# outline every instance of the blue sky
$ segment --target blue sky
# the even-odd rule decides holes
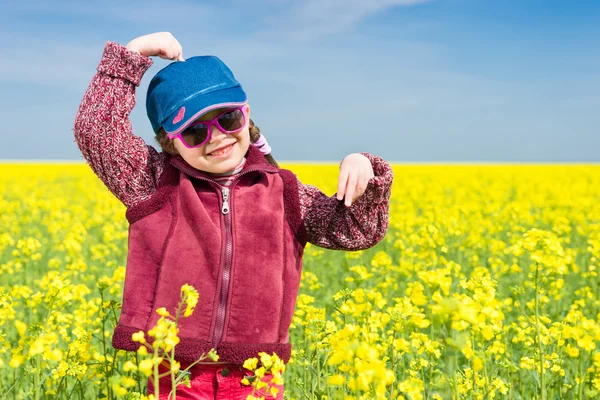
[[[557,1],[553,0],[366,0],[232,0],[193,2],[180,0],[108,1],[97,2],[4,0],[0,6],[0,32],[4,39],[0,45],[0,117],[2,121],[0,159],[83,159],[71,135],[75,114],[100,59],[107,40],[125,44],[135,37],[158,31],[170,31],[182,44],[184,57],[207,54],[217,55],[229,65],[246,90],[252,107],[252,117],[270,142],[277,160],[340,160],[350,152],[367,151],[398,162],[493,161],[600,161],[600,0]],[[147,87],[152,76],[170,62],[156,57],[137,91],[137,104],[131,115],[134,132],[153,145],[153,133],[144,106]]]

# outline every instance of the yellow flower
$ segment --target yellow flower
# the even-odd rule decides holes
[[[184,313],[184,317],[189,317],[193,312],[198,302],[199,294],[195,288],[190,285],[186,284],[181,287],[181,296],[183,300],[186,304],[186,308]]]
[[[135,371],[137,368],[135,364],[130,360],[127,360],[123,365],[123,370],[126,372]]]
[[[156,311],[160,316],[165,317],[169,317],[170,315],[168,311],[167,311],[165,307],[160,307],[162,308],[158,308]]]
[[[579,350],[575,347],[569,344],[565,347],[565,350],[569,356],[569,357],[576,358],[579,356]]]
[[[252,358],[245,360],[243,364],[243,368],[247,369],[252,371],[256,369],[258,363],[258,359],[256,358]]]
[[[24,356],[20,354],[13,354],[9,364],[10,367],[15,369],[20,367],[23,363],[25,360]]]
[[[128,393],[127,389],[116,383],[113,383],[112,386],[113,392],[114,390],[115,395],[119,397],[124,396]]]
[[[273,362],[270,355],[264,352],[260,352],[259,354],[261,363],[263,367],[267,370],[270,369],[273,363]]]
[[[143,373],[147,377],[151,375],[153,371],[153,368],[154,364],[152,359],[143,359],[139,364],[139,371]]]
[[[211,349],[207,355],[207,356],[210,360],[215,361],[215,362],[219,360],[219,356],[216,352],[215,349],[211,348]]]
[[[132,340],[136,342],[145,343],[145,336],[144,332],[140,330],[140,331],[137,332],[132,334]]]
[[[327,379],[327,383],[331,385],[340,386],[344,384],[345,380],[344,376],[339,374],[336,374],[331,376]]]
[[[175,374],[179,372],[181,366],[179,362],[177,361],[172,361],[170,364],[170,371]]]
[[[584,335],[582,338],[577,341],[577,345],[581,348],[587,351],[592,351],[596,348],[596,344],[593,338],[589,335]]]
[[[19,336],[23,337],[25,334],[27,329],[27,325],[20,321],[16,320],[14,321],[15,325],[15,326],[19,335]]]
[[[472,358],[473,366],[473,370],[476,371],[481,371],[483,368],[484,367],[482,359],[476,356]]]

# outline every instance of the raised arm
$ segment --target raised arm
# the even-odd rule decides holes
[[[156,189],[158,181],[163,169],[164,155],[145,143],[143,139],[133,134],[129,116],[136,103],[135,94],[144,73],[153,63],[151,58],[129,50],[125,46],[112,42],[107,42],[100,62],[76,114],[74,129],[75,140],[85,159],[95,173],[115,196],[128,207],[149,197]]]
[[[393,177],[393,173],[389,164],[379,157],[366,153],[361,153],[371,161],[374,175],[369,181],[364,193],[349,207],[345,206],[343,200],[338,200],[336,195],[329,197],[314,186],[299,183],[301,215],[308,235],[308,242],[321,247],[338,250],[363,250],[373,246],[383,239],[387,231],[389,220],[389,202]]]

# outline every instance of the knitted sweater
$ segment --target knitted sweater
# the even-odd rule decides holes
[[[96,74],[92,79],[77,112],[74,126],[75,140],[88,164],[107,187],[127,207],[148,199],[155,192],[163,169],[165,154],[146,144],[142,138],[134,134],[129,116],[136,103],[136,89],[144,74],[153,63],[152,59],[131,51],[117,43],[107,42]],[[373,237],[382,237],[387,229],[389,214],[389,201],[393,176],[391,167],[380,157],[364,153],[371,161],[375,175],[369,182],[364,194],[344,213],[331,214],[339,202],[334,196],[327,196],[316,187],[299,183],[298,188],[301,214],[308,234],[308,242],[330,249],[354,249],[370,247]]]

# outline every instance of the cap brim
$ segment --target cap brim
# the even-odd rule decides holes
[[[167,118],[163,125],[165,132],[171,135],[175,135],[182,131],[194,121],[202,115],[214,109],[239,106],[247,103],[247,96],[240,86],[235,87],[213,92],[207,94],[194,97],[181,106]],[[183,116],[177,115],[183,112]]]

